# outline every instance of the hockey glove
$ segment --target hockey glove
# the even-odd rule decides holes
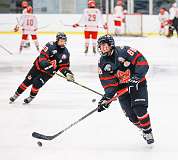
[[[133,77],[130,79],[128,81],[129,93],[131,93],[131,91],[137,91],[138,89],[139,82],[139,78],[134,76],[135,77]]]
[[[104,96],[98,103],[98,112],[101,112],[107,109],[109,106],[111,102],[108,103],[108,101],[111,99]]]
[[[17,24],[14,28],[14,32],[18,32],[19,30],[19,26]]]
[[[67,81],[74,81],[75,79],[74,80],[74,75],[70,73],[67,73],[66,76]]]

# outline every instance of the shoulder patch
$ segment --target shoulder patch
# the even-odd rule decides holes
[[[47,52],[48,51],[48,47],[46,46],[43,47],[44,52]]]
[[[99,75],[103,74],[101,69],[102,68],[98,67],[98,74],[101,74]]]

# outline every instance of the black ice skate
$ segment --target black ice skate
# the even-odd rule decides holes
[[[86,47],[84,52],[85,54],[86,56],[88,52],[88,47]]]
[[[154,143],[154,140],[152,132],[148,133],[144,133],[143,131],[143,137],[147,142],[147,144],[151,144]]]
[[[30,96],[26,98],[25,97],[24,102],[25,104],[29,104],[34,98],[35,97]]]
[[[95,56],[96,53],[96,47],[93,47],[93,52]]]
[[[11,97],[9,98],[10,102],[8,103],[13,103],[18,97],[19,95],[20,94],[16,93]]]

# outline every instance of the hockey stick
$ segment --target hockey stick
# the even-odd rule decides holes
[[[85,86],[81,84],[79,84],[79,83],[75,81],[71,81],[71,82],[76,84],[77,85],[82,87],[95,93],[101,96],[102,96],[104,95],[96,91]],[[55,74],[57,75],[65,79],[67,78],[62,75],[57,73]]]
[[[98,107],[94,109],[79,119],[68,126],[64,129],[59,132],[58,133],[51,136],[46,135],[35,132],[32,133],[32,137],[39,139],[48,140],[52,140],[66,131],[72,127],[86,118],[98,110]],[[128,89],[125,90],[121,92],[123,93],[121,93],[115,96],[109,100],[108,99],[107,103],[111,103],[113,101],[117,100],[118,96],[119,98],[120,96],[128,91]]]
[[[8,53],[10,54],[8,55],[13,55],[13,53],[6,48],[4,46],[0,44],[0,47],[6,51]]]
[[[68,27],[66,26],[70,27],[73,27],[73,25],[68,24],[64,24],[62,20],[59,20],[59,23],[62,25]],[[96,28],[96,26],[90,26],[80,25],[76,27],[83,27],[81,28],[87,27]],[[97,28],[103,28],[105,27],[97,26]]]

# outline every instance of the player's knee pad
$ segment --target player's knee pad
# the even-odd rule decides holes
[[[135,113],[138,117],[141,117],[147,113],[147,110],[148,106],[138,105],[136,106],[134,106],[133,109]]]

